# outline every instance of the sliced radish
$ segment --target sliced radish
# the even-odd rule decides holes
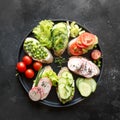
[[[51,89],[52,85],[52,84],[49,78],[46,77],[41,79],[40,80],[38,84],[38,86],[40,89],[41,99],[40,97],[41,100],[45,99],[48,95]]]
[[[28,93],[31,100],[35,101],[39,101],[41,99],[40,88],[38,87],[34,87],[28,92],[30,93]]]

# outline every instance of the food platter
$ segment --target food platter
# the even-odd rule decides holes
[[[55,107],[66,107],[74,105],[85,99],[85,97],[82,97],[79,92],[77,88],[76,87],[75,85],[75,94],[72,100],[72,101],[69,102],[65,104],[62,104],[59,100],[56,93],[56,87],[52,87],[52,88],[47,98],[46,99],[37,101],[38,102],[48,106]],[[18,76],[18,78],[25,91],[28,93],[32,86],[33,82],[33,80],[36,78],[30,79],[26,79],[26,78],[23,73],[22,75],[21,72]],[[32,32],[32,29],[23,40],[20,46],[18,56],[18,61],[21,61],[22,57],[26,54],[24,50],[23,49],[23,45],[25,38],[29,37],[33,37],[34,39],[34,36]],[[92,77],[94,78],[96,82],[98,82],[102,73],[103,61],[103,57],[100,59],[101,63],[100,69],[100,73],[98,76]],[[49,64],[56,73],[58,73],[60,69],[61,68],[57,66],[57,64],[53,61],[54,62]],[[68,55],[67,49],[63,54],[62,57],[64,57],[68,62],[68,58],[69,60],[70,55]],[[89,51],[89,52],[81,56],[83,56],[87,58],[87,59],[91,60],[91,59],[90,55],[92,50]],[[97,44],[96,49],[100,50],[102,53],[100,42],[100,38],[99,40],[99,44]],[[66,20],[51,20],[55,22],[54,23],[62,22],[66,22]],[[76,23],[80,26],[78,27],[82,27],[85,31],[90,32],[90,31],[86,29],[88,28],[85,28],[78,23]],[[75,80],[80,76],[73,73],[72,74]],[[67,62],[65,62],[62,66],[62,67],[67,66]],[[69,40],[70,42],[72,38],[69,38]],[[57,56],[53,55],[54,58]],[[67,20],[68,21],[71,23],[71,21]],[[50,52],[53,54],[53,51]],[[42,65],[45,66],[46,66],[46,64]],[[93,98],[94,100],[94,95]]]

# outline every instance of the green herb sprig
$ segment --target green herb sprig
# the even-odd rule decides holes
[[[62,66],[66,61],[66,59],[61,56],[60,57],[56,57],[55,59],[55,63],[59,64],[58,65],[58,67],[62,67]]]

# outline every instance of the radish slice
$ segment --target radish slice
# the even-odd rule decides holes
[[[41,100],[45,99],[48,95],[51,89],[52,85],[52,84],[49,78],[46,77],[41,79],[40,80],[38,84],[38,86],[40,89],[41,99],[40,97]]]
[[[41,99],[40,88],[38,87],[34,87],[28,92],[30,93],[28,93],[31,100],[36,101],[37,101]]]

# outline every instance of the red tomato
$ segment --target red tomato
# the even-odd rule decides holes
[[[35,73],[34,72],[32,69],[27,69],[25,72],[26,79],[27,78],[33,78]]]
[[[33,65],[34,70],[38,71],[39,70],[42,68],[42,64],[39,62],[34,62]]]
[[[74,44],[73,42],[71,46],[70,44],[69,51],[72,55],[77,55],[75,56],[82,55],[83,54],[82,49],[77,46],[76,42],[74,42]]]
[[[101,56],[101,52],[98,50],[93,50],[91,54],[92,59],[94,60],[98,60]]]
[[[93,34],[86,32],[82,33],[79,37],[78,42],[78,44],[80,40],[81,44],[82,44],[86,46],[90,46],[94,44],[96,40],[96,36]]]
[[[80,37],[81,36],[77,37],[76,42],[77,46],[81,48],[86,48],[87,46],[83,44],[82,43]]]
[[[32,58],[26,55],[22,58],[22,60],[26,65],[30,65],[32,62]]]
[[[25,72],[26,70],[26,64],[25,66],[24,62],[18,62],[16,67],[19,72]]]

